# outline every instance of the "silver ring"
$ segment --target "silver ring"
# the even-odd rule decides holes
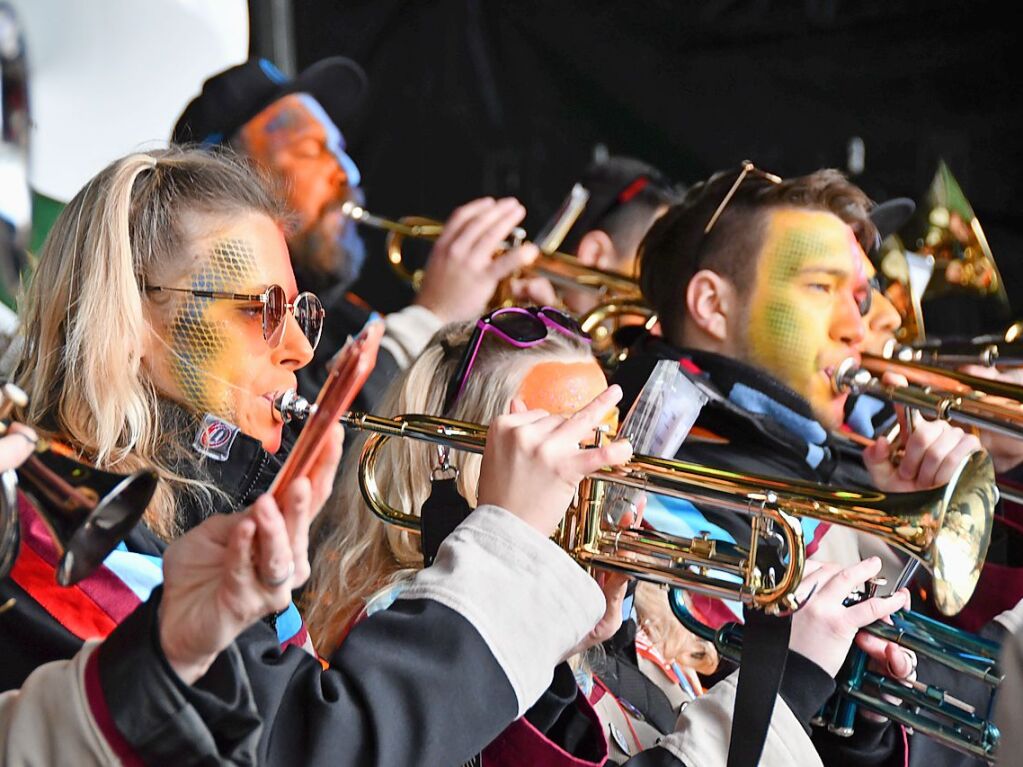
[[[286,570],[282,576],[278,578],[268,578],[261,576],[261,579],[264,584],[269,587],[277,587],[282,585],[290,579],[295,574],[295,565],[294,560],[290,561]]]

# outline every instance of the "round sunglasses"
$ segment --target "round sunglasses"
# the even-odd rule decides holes
[[[503,341],[517,348],[530,348],[546,341],[550,328],[588,343],[592,340],[572,316],[554,307],[512,307],[500,308],[485,315],[478,320],[460,361],[448,385],[443,411],[446,415],[457,402],[463,392],[486,332],[491,332]]]
[[[146,292],[172,292],[183,293],[203,298],[262,303],[262,328],[264,338],[272,348],[278,347],[283,339],[286,325],[285,319],[288,312],[292,313],[312,349],[316,349],[321,336],[325,311],[318,297],[310,292],[299,293],[294,302],[289,302],[285,291],[280,285],[272,284],[262,294],[247,294],[196,289],[145,285]]]

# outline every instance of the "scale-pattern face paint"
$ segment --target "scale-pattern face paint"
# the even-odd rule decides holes
[[[230,420],[234,418],[233,393],[224,381],[231,375],[225,358],[230,342],[225,312],[237,309],[237,303],[183,294],[181,303],[170,322],[170,332],[174,353],[171,360],[172,373],[185,398],[201,412],[208,412]],[[240,239],[224,239],[214,243],[205,264],[192,276],[190,287],[199,290],[240,292],[244,286],[255,282],[257,266],[251,245]]]
[[[836,217],[825,212],[794,209],[782,209],[772,213],[767,226],[767,235],[757,264],[757,281],[749,302],[743,352],[748,361],[766,370],[809,401],[818,417],[830,427],[836,414],[840,421],[840,399],[832,393],[828,373],[853,351],[844,339],[862,334],[863,326],[855,306],[854,291],[867,289],[863,268],[863,252],[849,227]]]

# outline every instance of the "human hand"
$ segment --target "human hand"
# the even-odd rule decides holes
[[[184,682],[190,684],[202,677],[218,654],[231,644],[240,633],[262,616],[285,609],[291,602],[291,592],[309,577],[308,529],[314,515],[311,479],[301,478],[292,482],[285,491],[283,508],[279,508],[270,494],[263,495],[243,513],[215,515],[171,544],[164,556],[164,591],[159,610],[160,645],[170,665]]]
[[[888,597],[873,597],[848,607],[842,604],[852,591],[881,571],[881,560],[875,556],[845,568],[828,563],[808,563],[806,575],[797,592],[797,597],[803,605],[793,616],[789,647],[815,663],[833,677],[839,672],[859,629],[883,618],[907,606],[910,601],[908,590],[903,589]],[[873,658],[879,645],[862,639],[861,645]]]
[[[514,198],[493,199],[488,197],[472,201],[456,209],[444,224],[443,231],[433,247],[425,268],[421,287],[415,302],[431,311],[444,322],[462,321],[474,319],[483,313],[501,281],[534,261],[539,253],[535,245],[529,244],[510,249],[494,258],[501,245],[525,216],[525,208]]]
[[[509,283],[510,296],[515,305],[524,306],[558,306],[560,303],[558,295],[552,283],[544,277],[525,277],[523,278],[512,278]]]
[[[0,438],[0,472],[17,468],[31,455],[37,442],[37,436],[31,428],[19,423],[13,423],[8,426],[6,434]]]
[[[989,430],[981,430],[979,437],[981,444],[991,455],[996,471],[1000,473],[1008,471],[1023,463],[1023,440],[999,434]],[[963,368],[963,372],[979,377],[997,380],[1008,383],[1023,385],[1023,368],[1000,371],[995,368],[986,366],[971,365]],[[1023,415],[1023,409],[1018,401],[1000,397],[988,396],[983,399],[1018,411]]]
[[[978,438],[942,420],[930,421],[916,417],[898,463],[893,462],[894,448],[887,438],[882,437],[863,451],[863,460],[875,487],[886,492],[907,492],[927,489],[948,483],[961,463],[972,453],[983,448]],[[901,434],[906,434],[910,417],[905,408],[897,406]],[[886,373],[884,380],[888,385],[906,386],[906,378]]]
[[[618,631],[623,621],[623,608],[627,587],[630,580],[629,576],[615,572],[601,571],[595,577],[604,594],[606,602],[605,613],[594,627],[565,657],[570,657],[602,643],[612,637]]]
[[[613,385],[568,419],[542,410],[527,411],[520,399],[513,401],[510,413],[494,419],[490,426],[480,474],[478,498],[480,504],[493,504],[506,509],[546,536],[553,532],[574,496],[579,482],[586,476],[601,467],[626,463],[632,456],[632,447],[626,440],[617,440],[598,448],[581,448],[580,444],[589,441],[606,415],[623,396],[620,387]]]

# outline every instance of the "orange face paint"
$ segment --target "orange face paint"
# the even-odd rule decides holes
[[[345,150],[345,141],[338,127],[331,121],[317,101],[307,94],[288,94],[274,102],[239,129],[237,139],[248,154],[277,177],[286,193],[289,208],[298,215],[297,228],[300,233],[312,227],[332,205],[338,204],[350,196],[349,189],[357,187],[361,181],[358,169]]]
[[[595,359],[575,362],[549,361],[539,362],[532,367],[523,378],[518,394],[529,409],[542,409],[556,415],[569,416],[574,414],[607,388],[607,380]],[[613,431],[618,427],[618,409],[612,409],[604,421]]]

